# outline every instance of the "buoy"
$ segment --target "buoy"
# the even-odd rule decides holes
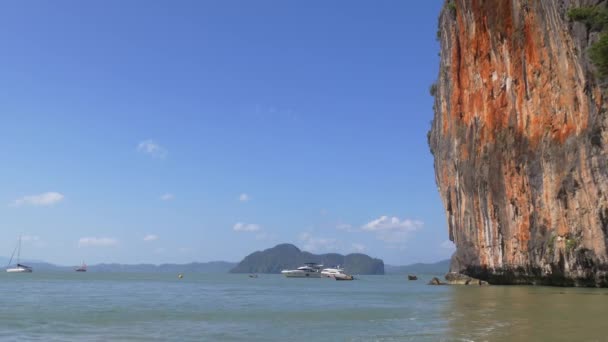
[[[182,274],[178,274],[178,278],[181,279],[183,278],[183,275]]]

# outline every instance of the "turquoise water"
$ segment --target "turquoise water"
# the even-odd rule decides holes
[[[608,313],[608,291],[603,289],[550,288],[546,287],[468,287],[424,285],[429,276],[417,281],[408,281],[402,276],[362,276],[356,281],[339,282],[327,279],[287,279],[277,275],[261,275],[256,279],[230,274],[187,274],[180,281],[175,274],[108,274],[91,273],[64,273],[0,274],[0,340],[61,340],[96,341],[108,340],[247,341],[562,341],[607,341],[608,337],[605,321]]]

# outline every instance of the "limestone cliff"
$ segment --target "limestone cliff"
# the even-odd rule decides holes
[[[439,19],[438,37],[441,43],[439,77],[432,90],[435,96],[435,114],[428,140],[435,160],[436,181],[447,213],[449,237],[458,247],[452,259],[451,270],[494,283],[549,284],[555,285],[608,286],[608,180],[606,91],[593,64],[589,62],[588,49],[599,37],[583,23],[569,21],[567,13],[570,8],[593,5],[605,6],[604,1],[566,0],[451,0],[446,2]]]

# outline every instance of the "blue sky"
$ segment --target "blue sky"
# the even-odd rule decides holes
[[[66,264],[109,262],[150,263],[222,260],[237,261],[251,252],[286,241],[313,252],[364,252],[393,264],[441,260],[450,256],[444,213],[434,180],[433,163],[425,138],[432,115],[432,99],[427,90],[438,73],[438,46],[435,36],[441,1],[414,2],[393,0],[373,1],[114,1],[64,1],[4,2],[0,7],[0,116],[0,180],[0,255],[10,255],[20,233],[24,236],[23,254],[27,258]]]

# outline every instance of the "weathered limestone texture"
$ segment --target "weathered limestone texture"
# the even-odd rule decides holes
[[[452,258],[451,270],[495,284],[539,284],[573,286],[608,286],[608,180],[606,91],[587,55],[589,46],[598,39],[598,33],[589,31],[585,24],[568,21],[567,12],[569,8],[590,5],[605,6],[604,1],[566,0],[448,0],[440,16],[438,33],[441,44],[440,72],[435,90],[435,113],[428,143],[434,156],[436,180],[446,210],[449,237],[458,248]]]

